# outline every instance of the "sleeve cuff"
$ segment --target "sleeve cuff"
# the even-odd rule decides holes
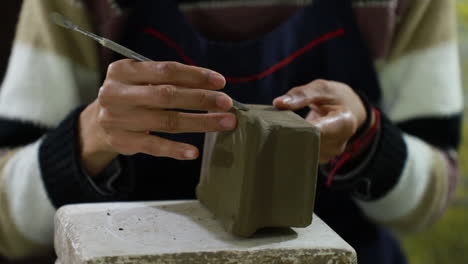
[[[47,133],[39,149],[39,160],[43,181],[49,196],[53,204],[57,208],[67,204],[127,200],[133,188],[131,160],[127,157],[119,157],[118,165],[120,170],[116,173],[109,173],[116,167],[115,162],[106,169],[98,180],[93,180],[85,174],[81,166],[79,146],[78,123],[79,115],[85,107],[80,107],[68,115],[66,119],[55,129]]]
[[[344,174],[336,173],[333,179],[333,183],[330,188],[349,192],[356,198],[365,201],[377,200],[386,194],[396,185],[403,170],[407,155],[407,148],[401,131],[387,118],[381,112],[380,128],[373,141],[368,152],[360,162],[350,170],[345,170]],[[326,177],[329,172],[328,166],[321,166],[321,174]]]
[[[130,171],[127,169],[131,167],[131,161],[129,157],[119,156],[111,162],[100,174],[95,177],[89,176],[83,168],[82,173],[87,177],[90,183],[93,187],[100,195],[105,196],[109,196],[114,195],[119,192],[119,183],[121,179],[126,179],[124,173]]]
[[[369,163],[362,172],[356,183],[355,187],[352,192],[355,198],[366,201],[370,201],[379,199],[386,195],[397,183],[403,171],[407,157],[407,148],[404,140],[402,131],[392,124],[392,123],[387,117],[382,114],[380,135],[377,144],[375,152]]]

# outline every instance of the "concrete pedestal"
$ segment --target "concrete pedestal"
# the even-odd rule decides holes
[[[63,207],[57,213],[55,221],[55,248],[59,259],[56,264],[98,264],[105,263],[138,264],[221,263],[243,263],[260,264],[265,263],[352,264],[356,263],[356,251],[315,215],[312,225],[306,228],[274,229],[260,231],[252,238],[242,238],[233,236],[226,232],[212,214],[197,201],[172,201],[170,202],[123,203],[114,203],[75,205]]]

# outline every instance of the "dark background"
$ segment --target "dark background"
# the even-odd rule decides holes
[[[3,80],[4,72],[5,72],[13,38],[19,11],[22,1],[16,0],[9,0],[2,2],[2,4],[7,12],[2,12],[2,15],[0,17],[0,80]]]

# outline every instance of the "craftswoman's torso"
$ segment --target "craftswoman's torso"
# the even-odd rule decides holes
[[[129,21],[123,43],[155,61],[173,61],[205,67],[218,71],[226,77],[227,85],[223,91],[243,103],[270,104],[275,97],[282,95],[292,88],[320,78],[343,82],[364,94],[376,105],[380,102],[380,90],[374,70],[370,53],[359,31],[350,1],[336,0],[315,0],[303,5],[291,5],[287,8],[271,8],[262,18],[261,6],[256,12],[251,8],[244,10],[219,5],[214,7],[200,6],[198,1],[191,5],[188,0],[181,6],[175,1],[159,1],[143,0],[136,3],[133,15]],[[200,168],[200,159],[193,161],[181,161],[144,155],[133,156],[136,180],[135,200],[154,200],[195,198],[194,190],[199,178]],[[376,249],[382,249],[386,240],[376,226],[368,221],[347,193],[329,190],[319,180],[315,211],[360,252],[367,249],[377,256],[370,259],[383,258],[385,254]],[[170,134],[154,133],[167,138],[189,143],[203,149],[203,134]],[[310,110],[304,109],[298,113],[304,116]],[[229,8],[219,15],[214,11]],[[291,3],[296,1],[283,1]]]

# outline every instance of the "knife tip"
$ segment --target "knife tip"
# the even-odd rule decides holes
[[[233,100],[233,106],[239,109],[239,110],[248,111],[249,109],[246,105],[239,102],[235,100]]]
[[[50,19],[57,25],[67,28],[72,28],[72,26],[71,24],[63,15],[56,12],[51,12],[50,15]]]

